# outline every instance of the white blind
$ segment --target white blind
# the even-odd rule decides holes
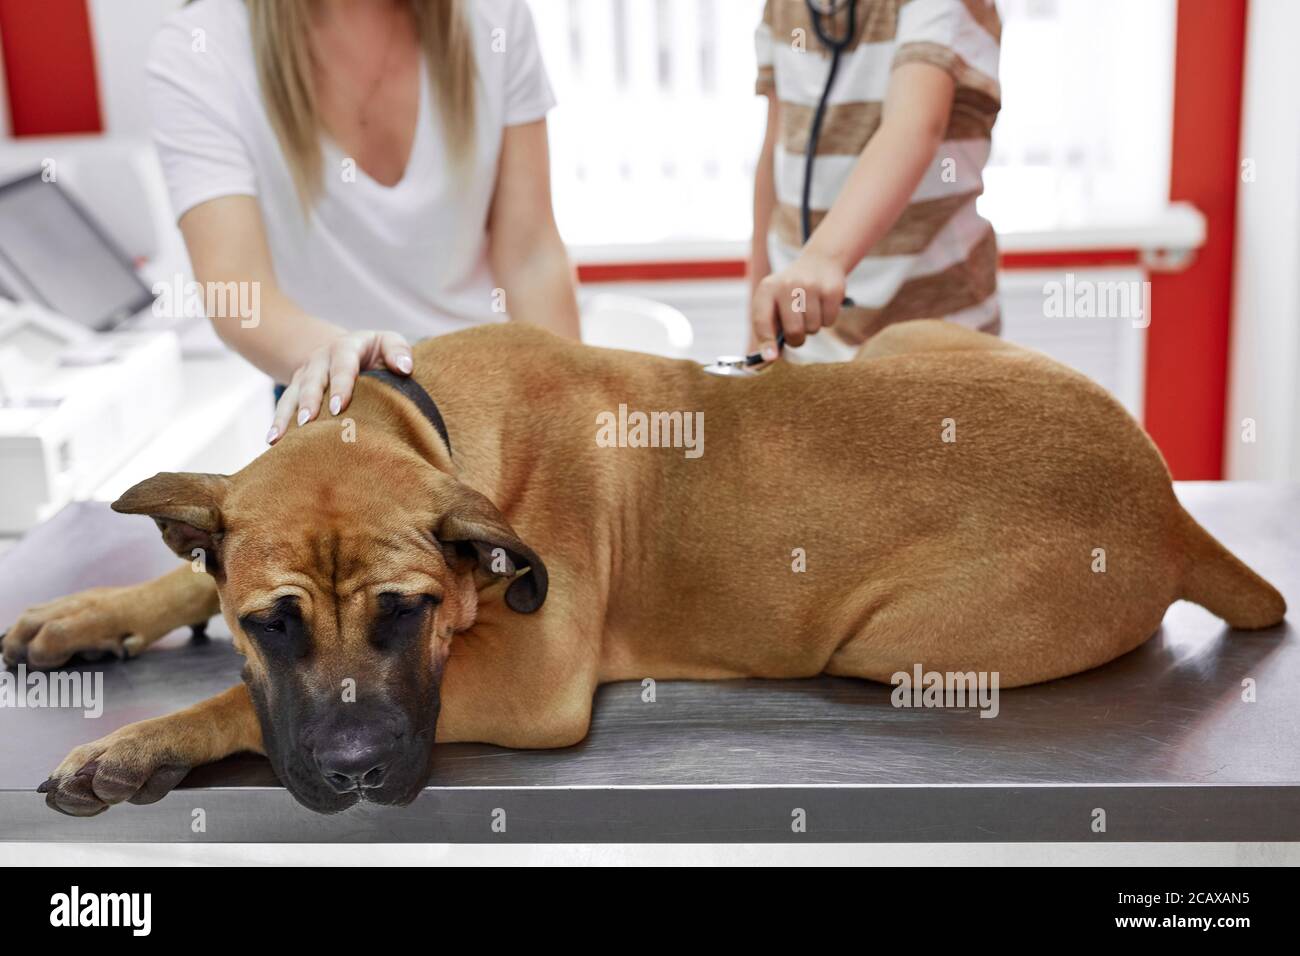
[[[761,15],[762,0],[529,0],[559,105],[550,118],[556,214],[566,240],[577,245],[711,242],[747,240],[750,231],[753,167],[762,136],[766,102],[753,94],[755,72],[753,33]],[[1004,107],[997,124],[981,210],[1001,229],[1057,228],[1143,219],[1161,209],[1167,201],[1175,0],[997,0],[1004,22],[1001,67]]]
[[[761,15],[762,0],[530,0],[545,59],[560,105],[550,116],[554,201],[561,231],[569,243],[586,244],[745,239],[748,235],[754,161],[761,142],[766,102],[753,94],[755,67],[752,35]]]

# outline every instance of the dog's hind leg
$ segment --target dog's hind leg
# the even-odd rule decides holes
[[[888,326],[868,340],[855,357],[855,361],[883,358],[895,355],[942,351],[960,351],[979,350],[986,351],[1019,350],[1019,347],[996,337],[948,321],[927,319],[903,322]]]
[[[196,570],[188,563],[150,582],[130,586],[93,588],[35,606],[24,612],[2,638],[4,663],[12,665],[25,661],[29,667],[45,669],[61,667],[77,653],[111,653],[123,658],[134,656],[178,627],[202,625],[220,610],[216,583],[209,574]]]
[[[198,704],[173,714],[130,724],[94,742],[75,748],[39,788],[51,809],[73,816],[93,816],[119,802],[145,804],[156,802],[177,785],[191,769],[241,751],[262,753],[263,747],[258,717],[246,687],[241,684]]]

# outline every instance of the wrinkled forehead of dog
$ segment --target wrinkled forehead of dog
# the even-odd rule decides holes
[[[264,456],[234,476],[192,473],[162,473],[130,488],[111,506],[120,513],[147,515],[155,521],[167,546],[184,560],[201,560],[203,569],[225,585],[225,562],[238,553],[240,566],[289,566],[306,572],[343,556],[358,566],[348,570],[357,575],[424,562],[423,567],[476,566],[481,583],[500,578],[513,579],[504,592],[508,607],[523,614],[538,611],[546,599],[548,580],[543,559],[521,539],[490,499],[445,473],[417,459],[382,453],[342,468],[321,467],[322,463],[280,453],[274,462]]]

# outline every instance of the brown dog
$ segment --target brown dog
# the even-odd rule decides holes
[[[937,671],[998,672],[1003,687],[1049,680],[1101,665],[1143,643],[1176,599],[1194,600],[1239,628],[1266,628],[1284,617],[1282,596],[1208,535],[1177,503],[1163,459],[1141,429],[1102,388],[1045,357],[949,324],[917,321],[888,328],[852,364],[774,368],[750,379],[714,379],[691,363],[579,346],[525,326],[487,326],[419,346],[415,373],[448,424],[450,447],[414,400],[382,382],[363,378],[345,417],[308,423],[235,476],[162,474],[131,489],[113,507],[154,517],[171,548],[207,572],[187,566],[143,586],[87,592],[29,610],[3,640],[5,659],[54,668],[79,650],[117,648],[132,654],[172,629],[222,612],[246,661],[244,684],[176,714],[127,726],[70,754],[42,787],[52,808],[75,814],[96,814],[117,801],[156,801],[192,767],[241,750],[265,752],[294,797],[317,811],[338,811],[363,798],[391,804],[412,800],[429,777],[433,738],[526,748],[565,747],[585,737],[598,683],[639,678],[805,677],[824,673],[883,681],[918,664]],[[708,447],[606,447],[598,432],[619,409],[689,413],[707,425]]]

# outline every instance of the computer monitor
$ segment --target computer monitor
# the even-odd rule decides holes
[[[152,304],[154,295],[137,274],[128,256],[57,182],[46,182],[39,171],[0,185],[0,280],[14,287],[14,293],[95,330],[107,330]]]

